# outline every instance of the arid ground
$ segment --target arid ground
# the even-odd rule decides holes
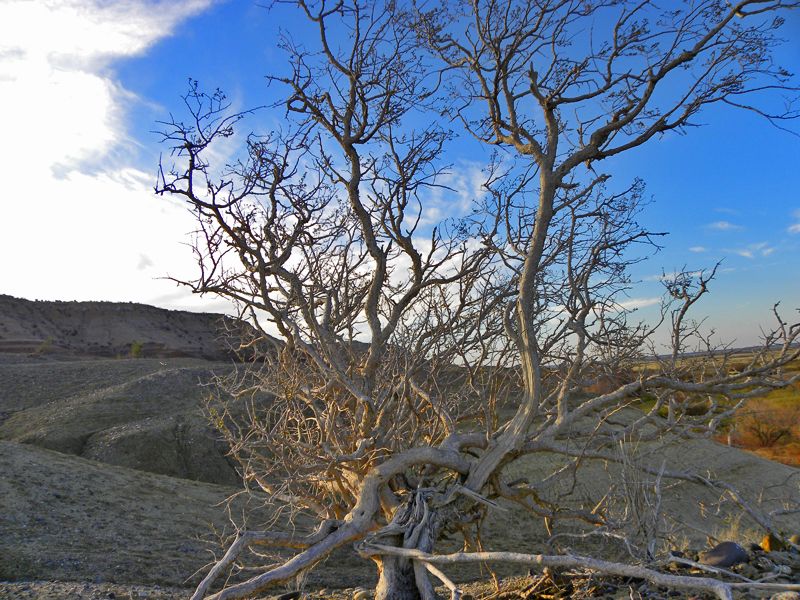
[[[92,311],[77,303],[33,303],[0,297],[0,598],[186,598],[204,568],[220,550],[219,541],[246,512],[252,525],[271,517],[257,495],[241,495],[229,504],[224,501],[241,490],[237,472],[202,411],[212,375],[234,368],[215,332],[216,317],[164,311],[150,307],[93,303]],[[763,511],[800,504],[800,470],[711,440],[675,440],[664,447],[640,448],[635,459],[674,465],[715,475],[733,484]],[[759,541],[761,535],[754,523],[711,491],[680,482],[663,488],[665,512],[681,516],[668,524],[676,549],[702,550],[715,541],[733,540],[743,544]],[[544,526],[508,506],[491,514],[484,547],[534,553],[547,551]],[[328,560],[306,580],[304,589],[347,597],[356,586],[368,588],[374,581],[374,570],[349,549]],[[605,487],[618,475],[599,462],[587,465],[564,498],[575,501]],[[535,479],[553,468],[538,458],[516,464],[509,475]],[[775,519],[786,532],[800,532],[800,517],[795,512]],[[455,578],[487,581],[487,572],[478,568],[453,571]],[[526,575],[525,568],[506,568],[499,573],[506,577]]]

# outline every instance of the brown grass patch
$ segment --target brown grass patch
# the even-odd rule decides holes
[[[800,383],[774,391],[761,397],[750,399],[737,413],[724,432],[717,439],[724,442],[730,439],[733,445],[768,459],[792,466],[800,467]]]

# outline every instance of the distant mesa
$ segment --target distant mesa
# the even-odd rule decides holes
[[[223,331],[239,331],[250,326],[230,317],[219,314],[169,310],[136,303],[43,301],[33,301],[0,294],[0,353],[62,356],[135,357],[161,358],[190,357],[211,360],[230,360],[234,355]]]

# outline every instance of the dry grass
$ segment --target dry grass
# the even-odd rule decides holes
[[[732,445],[765,458],[791,466],[800,467],[800,383],[748,400],[732,420],[726,422],[716,438],[719,442],[727,444],[729,440]],[[730,358],[726,368],[730,370],[740,370],[746,366],[752,358],[752,354],[745,352]],[[790,376],[800,372],[800,360],[796,360],[785,367],[785,374]],[[655,401],[651,398],[643,398],[640,406],[645,410],[650,409]],[[655,363],[644,363],[638,367],[637,372],[645,372],[656,367]],[[600,388],[592,391],[603,393],[613,386],[598,382]],[[699,359],[691,357],[684,360],[689,364]],[[772,439],[779,435],[778,439]]]
[[[729,423],[720,438],[727,440],[729,433],[733,445],[755,453],[765,458],[800,468],[800,383],[789,387],[771,392],[761,397],[750,399],[737,413],[736,417]],[[800,370],[800,363],[796,362],[791,365],[793,371]]]

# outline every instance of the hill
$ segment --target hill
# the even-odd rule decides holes
[[[222,332],[227,329],[237,331],[241,324],[233,318],[218,314],[168,310],[135,303],[32,301],[0,294],[0,352],[114,357],[135,354],[148,357],[193,357],[215,360],[231,359],[232,354]]]
[[[208,563],[217,547],[213,532],[231,531],[231,524],[221,505],[234,488],[152,474],[84,459],[22,444],[0,440],[0,581],[39,580],[154,585],[184,588],[194,582],[193,573]],[[315,582],[320,585],[346,584],[355,577],[330,571],[318,574]],[[337,560],[352,569],[356,559],[352,553],[341,553]],[[265,511],[256,506],[250,510],[252,519],[267,518]],[[17,588],[0,584],[0,598],[12,596],[3,593]],[[244,507],[240,500],[231,506],[234,515]]]
[[[232,368],[229,363],[215,363],[194,359],[91,359],[79,361],[30,361],[0,364],[0,439],[26,443],[107,463],[188,479],[235,486],[240,478],[225,456],[226,448],[217,441],[218,435],[209,425],[201,409],[209,391],[202,385],[212,380],[215,372],[226,372]]]

